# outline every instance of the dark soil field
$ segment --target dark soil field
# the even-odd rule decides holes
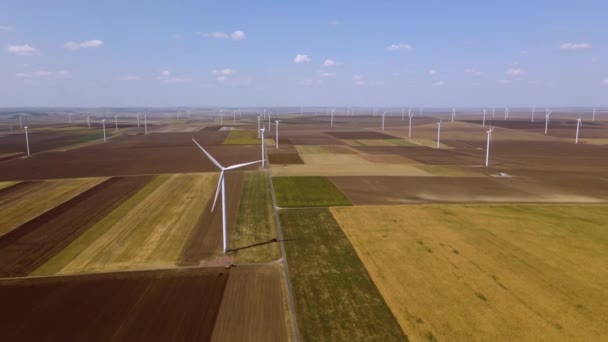
[[[598,178],[594,181],[584,181],[584,178],[571,182],[561,182],[562,177],[551,177],[547,180],[542,178],[520,177],[374,177],[331,177],[332,182],[356,205],[427,203],[489,203],[512,202],[526,203],[543,202],[549,203],[556,202],[570,202],[595,203],[608,201],[608,179],[603,180]],[[593,184],[597,188],[592,191],[587,191]]]
[[[303,162],[299,155],[296,153],[270,153],[268,156],[269,160],[271,164],[285,165],[294,164],[303,164]]]
[[[517,130],[533,133],[544,134],[545,126],[545,118],[544,113],[537,113],[534,124],[529,120],[514,119],[508,120],[492,120],[492,126]],[[575,117],[569,119],[563,118],[556,118],[552,116],[549,122],[547,135],[555,137],[568,138],[575,139],[577,122]],[[593,122],[588,119],[583,119],[579,134],[579,138],[606,138],[608,134],[608,125],[600,121]],[[475,123],[479,123],[479,121],[473,121],[467,120],[464,122]]]
[[[0,326],[3,341],[209,341],[211,336],[230,272],[222,268],[196,269],[114,273],[93,275],[22,279],[16,280],[0,280],[0,300],[3,304],[3,309],[0,313]]]
[[[338,139],[358,139],[356,140],[363,139],[396,139],[396,137],[378,132],[370,131],[340,131],[336,132],[325,132],[325,134],[328,134]]]
[[[209,160],[194,144],[191,139],[193,135],[189,133],[160,133],[155,134],[132,136],[125,136],[110,140],[106,143],[101,143],[69,151],[41,153],[26,159],[21,159],[4,162],[0,168],[0,180],[28,180],[109,176],[118,176],[199,172],[216,171],[217,169]],[[261,155],[260,146],[234,146],[220,145],[224,132],[204,132],[195,134],[197,141],[207,149],[224,166],[255,160],[253,156]],[[255,165],[244,169],[256,169]]]
[[[29,132],[28,136],[30,145],[30,151],[32,154],[68,146],[96,139],[103,138],[102,132],[91,130],[91,132],[75,131],[77,132]],[[18,152],[26,152],[25,134],[20,132],[9,136],[0,137],[0,154],[4,154]]]
[[[89,228],[135,193],[151,180],[151,177],[130,177],[126,178],[112,178],[84,192],[0,237],[0,277],[11,277],[26,276],[68,245]]]
[[[452,150],[444,149],[439,149],[423,146],[397,146],[393,147],[375,146],[358,146],[354,148],[362,152],[370,154],[391,155],[400,155],[417,161],[424,164],[437,165],[481,165],[486,159],[477,158],[473,156]]]
[[[220,194],[214,212],[211,211],[215,190],[207,205],[184,247],[178,264],[183,265],[199,265],[201,261],[210,259],[222,253],[222,223],[221,192]],[[227,200],[228,236],[231,236],[231,230],[234,226],[239,205],[239,195],[241,191],[243,173],[231,171],[226,173],[226,178],[225,183]],[[229,239],[228,244],[229,248],[232,246]]]

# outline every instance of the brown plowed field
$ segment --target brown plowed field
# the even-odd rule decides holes
[[[3,341],[210,341],[214,325],[229,275],[228,270],[207,268],[157,271],[115,273],[80,276],[73,276],[11,280],[0,280],[0,300],[3,304],[3,309],[0,313],[0,326]]]
[[[182,132],[170,133],[156,133],[145,135],[123,135],[112,139],[110,144],[98,144],[90,149],[114,149],[147,148],[187,147],[193,146],[192,138],[196,139],[203,147],[214,145],[221,145],[229,132],[221,131],[202,131],[187,133]]]
[[[212,336],[212,341],[275,341],[280,342],[289,340],[289,335],[286,328],[286,312],[284,294],[282,283],[282,271],[278,264],[265,266],[242,266],[231,269],[228,282]]]
[[[68,245],[85,231],[135,193],[151,180],[151,177],[129,177],[127,178],[112,178],[84,192],[0,237],[0,277],[8,277],[25,276],[43,264]]]
[[[326,132],[324,133],[334,137],[338,139],[358,139],[356,140],[365,139],[395,139],[396,137],[378,132],[372,131],[340,131],[336,132]]]
[[[282,165],[291,164],[303,164],[303,162],[299,155],[296,153],[270,153],[268,156],[269,160],[271,164],[284,164]]]
[[[186,243],[178,262],[179,265],[199,265],[201,261],[210,259],[222,253],[222,221],[221,192],[218,198],[214,212],[211,212],[215,190],[214,190],[208,203]],[[239,197],[241,189],[242,179],[242,172],[226,172],[225,181],[227,201],[228,236],[231,236],[231,230],[236,221],[236,216],[239,205]],[[229,239],[229,249],[231,246]]]
[[[330,177],[332,181],[355,205],[395,204],[420,203],[491,203],[510,202],[531,203],[535,202],[546,203],[595,203],[608,201],[608,180],[600,180],[580,182],[581,187],[577,188],[574,179],[571,183],[559,181],[559,177],[552,177],[551,181],[535,178],[515,177],[511,178],[494,177],[370,177]],[[594,185],[601,189],[589,192],[587,188]]]
[[[424,164],[437,165],[480,165],[484,160],[473,156],[457,152],[453,150],[431,148],[424,146],[397,146],[393,147],[375,146],[358,146],[354,148],[362,152],[370,154],[391,155],[400,155],[410,159],[412,159]]]
[[[535,122],[533,123],[529,120],[492,120],[492,126],[523,131],[531,133],[536,133],[544,135],[545,123],[545,117],[544,113],[537,113],[535,117]],[[569,119],[563,118],[557,119],[553,117],[549,120],[548,131],[548,135],[553,137],[570,138],[574,139],[576,132],[577,122],[575,116]],[[589,118],[582,120],[582,125],[580,129],[580,138],[606,138],[608,135],[608,125],[600,121],[592,122]],[[468,120],[465,122],[474,123],[481,123],[478,121],[474,121]]]
[[[2,196],[10,194],[14,192],[21,191],[19,190],[25,189],[35,184],[39,182],[35,181],[31,181],[27,182],[20,182],[12,185],[5,188],[0,189],[0,196]]]
[[[119,144],[113,145],[113,139],[109,143],[63,152],[50,152],[36,155],[30,158],[14,160],[3,163],[0,169],[0,180],[26,180],[93,177],[159,174],[201,172],[216,171],[217,169],[209,160],[191,141],[188,146],[162,147],[120,148]],[[207,146],[203,145],[219,162],[226,166],[254,160],[261,155],[260,146],[248,145],[215,145]],[[253,165],[244,169],[255,169],[259,165]]]
[[[36,153],[85,142],[89,134],[95,134],[94,129],[89,133],[85,132],[81,133],[71,132],[29,132],[28,137],[30,145],[30,153]],[[25,134],[21,132],[0,138],[0,154],[4,154],[17,152],[21,152],[25,153],[26,149],[25,142]]]

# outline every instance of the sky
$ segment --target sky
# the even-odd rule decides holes
[[[0,107],[33,106],[227,106],[608,106],[608,1],[533,1],[155,1],[45,1],[18,0],[0,2]]]

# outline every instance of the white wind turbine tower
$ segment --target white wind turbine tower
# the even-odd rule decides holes
[[[438,125],[437,140],[437,148],[440,148],[440,136],[442,120],[441,118],[440,121],[436,124]]]
[[[20,128],[23,129],[22,114],[19,114],[19,116]]]
[[[115,131],[117,132],[118,131],[117,116],[116,114],[115,116]]]
[[[90,113],[87,113],[87,123],[89,129],[90,127]]]
[[[334,115],[335,109],[332,109],[331,112],[330,127],[333,127],[334,126],[333,121],[334,123]]]
[[[137,113],[137,126],[139,129],[140,125],[140,113]]]
[[[455,114],[455,108],[452,108],[452,111],[451,122],[454,122]]]
[[[225,172],[231,170],[255,164],[261,161],[257,161],[233,165],[232,166],[224,167],[216,160],[193,138],[192,140],[207,157],[211,160],[213,164],[221,170],[217,188],[216,191],[214,200],[211,211],[213,212],[220,190],[222,195],[222,221],[223,249],[223,253],[226,254],[228,250],[227,222],[226,215],[226,204],[225,181]]]
[[[595,121],[596,109],[597,108],[593,108],[592,121]]]
[[[402,122],[404,119],[404,107],[402,107]]]
[[[509,111],[508,107],[505,107],[504,116],[504,120],[507,120],[508,119]]]
[[[383,112],[382,115],[382,132],[384,132],[385,124],[385,116],[386,112]]]
[[[24,128],[26,141],[26,145],[27,157],[31,156],[30,155],[29,141],[28,132],[28,126],[25,126]]]
[[[261,139],[262,161],[261,159],[262,164],[262,168],[264,168],[266,163],[265,162],[265,147],[264,134],[265,128],[261,128],[260,130],[261,134]]]
[[[257,135],[258,133],[258,140],[260,137],[260,122],[261,118],[259,114],[257,117],[258,128],[257,133],[258,131]]]
[[[579,132],[581,124],[581,116],[579,113],[579,119],[578,117],[577,121],[576,136],[575,143],[578,144],[579,138]]]
[[[145,135],[149,134],[148,133],[147,124],[147,112],[145,112],[144,115],[144,119]]]
[[[489,127],[491,128],[487,131],[487,142],[486,155],[485,166],[487,167],[489,164],[489,156],[490,146],[491,136],[493,132],[494,128],[493,127]]]
[[[103,119],[102,118],[103,132],[104,142],[108,141],[106,139],[105,121],[107,120]]]
[[[278,151],[279,147],[279,120],[275,120],[275,130],[276,128],[275,137],[275,142],[276,142],[275,146]]]
[[[552,113],[551,111],[547,111],[546,115],[545,116],[545,130],[544,134],[547,135],[548,130],[548,126],[549,118]]]
[[[220,110],[220,125],[223,125],[223,110]]]
[[[486,109],[484,109],[483,112],[482,126],[485,127],[486,115]]]
[[[269,133],[270,135],[271,123],[271,116],[270,118],[271,111],[269,111],[268,114],[268,127]]]
[[[410,110],[408,110],[409,123],[408,128],[408,138],[411,138],[412,125],[411,127],[412,120],[411,107]]]
[[[493,107],[492,110],[492,117],[494,120],[495,116],[495,107]]]

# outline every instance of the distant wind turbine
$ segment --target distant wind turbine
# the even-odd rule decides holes
[[[452,108],[452,113],[451,122],[454,122],[455,116],[455,108]]]
[[[404,111],[405,111],[404,107],[402,107],[402,122],[404,119]]]
[[[115,130],[117,133],[118,129],[117,116],[117,115],[115,115]]]
[[[490,145],[491,137],[494,129],[495,128],[491,127],[490,128],[487,132],[487,142],[486,155],[485,166],[487,167],[489,164],[489,159]]]
[[[140,113],[137,113],[137,127],[140,128]]]
[[[275,137],[275,142],[276,142],[275,146],[278,151],[279,147],[279,120],[275,120],[275,130],[276,128]]]
[[[227,222],[226,215],[226,203],[225,180],[225,172],[231,170],[255,164],[261,161],[257,161],[233,165],[232,166],[224,167],[216,160],[193,138],[192,140],[211,161],[213,164],[221,170],[217,188],[216,191],[213,204],[211,210],[213,213],[215,206],[220,190],[222,195],[222,218],[223,252],[225,254],[227,253],[228,249]]]
[[[147,124],[147,112],[145,112],[144,115],[144,119],[145,135],[149,134],[148,133]]]
[[[409,122],[408,129],[408,138],[411,138],[412,128],[412,124],[411,126],[412,120],[411,107],[408,111]]]
[[[265,145],[264,134],[265,128],[261,128],[261,139],[262,161],[262,167],[264,168],[266,163],[265,162]]]
[[[383,112],[382,115],[382,132],[384,132],[385,124],[385,116],[386,112]]]
[[[331,112],[330,127],[333,127],[334,125],[334,115],[335,109],[332,109]]]
[[[595,121],[596,109],[597,108],[593,108],[592,121]]]
[[[544,134],[547,135],[548,129],[549,118],[552,113],[551,111],[548,111],[545,116],[545,130]]]
[[[87,123],[89,129],[90,127],[90,113],[87,113]]]
[[[534,105],[531,117],[531,122],[534,123],[534,120],[536,108]]]
[[[509,111],[508,107],[505,107],[504,114],[504,120],[507,120],[509,115]]]
[[[25,135],[26,145],[27,157],[31,156],[30,155],[29,141],[28,132],[28,126],[26,126],[24,127]]]
[[[260,137],[260,122],[261,118],[259,114],[257,117],[258,128],[257,133],[258,131],[257,135],[258,133],[258,140]]]
[[[486,115],[486,109],[484,109],[483,112],[482,126],[485,127]]]
[[[440,121],[436,124],[438,125],[437,140],[437,148],[440,148],[440,136],[442,120],[441,118]]]
[[[103,119],[102,118],[103,132],[104,142],[108,141],[106,139],[105,121],[107,120]]]
[[[581,124],[581,117],[579,114],[579,118],[577,120],[576,136],[575,140],[575,144],[578,144],[579,138],[579,132]]]

